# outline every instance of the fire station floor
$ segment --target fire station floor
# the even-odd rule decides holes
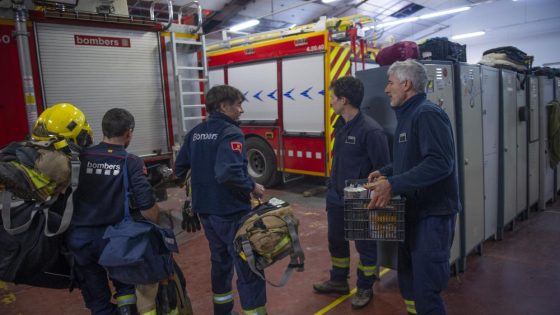
[[[528,220],[516,221],[513,231],[507,231],[501,241],[488,240],[483,245],[483,256],[473,255],[468,257],[465,272],[451,278],[448,289],[442,294],[450,315],[547,315],[560,314],[560,201],[548,205],[547,210],[538,212],[530,211]],[[304,198],[302,193],[319,185],[322,181],[310,177],[267,191],[266,196],[279,198],[290,202],[300,220],[300,233],[302,245],[306,254],[305,271],[301,273],[294,272],[287,285],[282,288],[267,286],[268,303],[267,307],[269,314],[307,315],[312,314],[367,314],[406,315],[405,307],[399,295],[396,271],[387,271],[374,286],[374,301],[362,310],[351,310],[351,296],[342,297],[314,294],[311,283],[329,278],[330,260],[327,245],[327,228],[324,207],[324,194]],[[71,292],[0,283],[0,314],[7,315],[17,314],[34,315],[88,314],[78,290]],[[191,234],[185,232],[178,235],[180,253],[175,257],[185,273],[189,295],[193,304],[194,313],[198,315],[212,315],[212,294],[210,286],[210,265],[208,244],[202,232]],[[162,209],[173,209],[173,215],[178,218],[183,192],[173,188],[169,193],[169,200],[160,204]],[[285,260],[267,269],[267,277],[277,282],[287,263]],[[356,253],[352,245],[352,269],[350,284],[355,284]],[[235,310],[241,312],[239,301],[236,296]]]

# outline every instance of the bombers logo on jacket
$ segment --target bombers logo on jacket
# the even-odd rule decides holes
[[[94,163],[90,161],[88,161],[86,170],[86,174],[105,175],[118,175],[120,172],[120,165],[116,164],[100,163]]]
[[[194,133],[193,136],[193,141],[204,140],[217,140],[218,136],[218,134],[216,133]]]

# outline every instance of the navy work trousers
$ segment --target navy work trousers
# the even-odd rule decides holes
[[[116,310],[116,306],[111,303],[111,291],[108,283],[106,270],[98,263],[99,258],[108,241],[102,238],[106,228],[104,227],[78,227],[70,229],[67,233],[67,244],[75,259],[75,267],[76,275],[86,306],[91,312],[92,315],[104,315],[113,314]],[[115,297],[130,295],[135,293],[135,286],[127,284],[111,279],[116,291]]]
[[[415,308],[417,315],[447,315],[444,303],[440,296],[440,292],[447,287],[450,273],[449,261],[450,257],[450,249],[453,242],[456,214],[451,215],[429,216],[406,223],[406,240],[399,245],[398,266],[398,279],[400,290],[409,311]]]
[[[328,230],[328,236],[329,250],[333,264],[330,277],[331,280],[339,282],[347,280],[349,273],[349,266],[350,250],[349,241],[345,240],[344,225],[344,208],[327,204]],[[357,272],[357,287],[361,289],[370,289],[373,285],[377,277],[378,272],[375,270],[377,262],[377,246],[375,241],[363,240],[354,241],[357,252],[358,251],[360,259]],[[343,266],[346,260],[348,266]],[[336,264],[337,261],[342,264]]]
[[[239,226],[239,220],[243,214],[224,217],[213,215],[200,215],[201,221],[204,228],[204,232],[208,241],[211,254],[211,274],[212,290],[214,294],[214,315],[221,315],[230,314],[233,308],[232,285],[233,265],[237,273],[237,287],[239,294],[242,307],[245,310],[264,309],[266,302],[266,283],[257,275],[252,272],[247,264],[240,257],[233,247],[234,238]]]

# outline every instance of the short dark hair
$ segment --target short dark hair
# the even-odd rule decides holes
[[[229,106],[237,102],[242,102],[246,100],[245,96],[237,88],[227,85],[218,85],[211,88],[207,93],[205,101],[206,101],[206,111],[210,113],[218,110],[222,102],[227,102]]]
[[[125,109],[119,108],[112,108],[105,113],[102,120],[102,127],[103,135],[108,138],[111,138],[123,136],[129,129],[134,129],[135,125],[135,121],[133,116],[130,112]]]
[[[362,82],[358,79],[354,77],[350,76],[345,76],[332,81],[330,88],[333,92],[337,98],[345,97],[353,107],[359,108],[361,104],[363,98],[364,92],[364,87]]]

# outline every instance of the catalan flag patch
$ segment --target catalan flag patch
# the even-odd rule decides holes
[[[241,142],[233,141],[235,142],[230,142],[231,149],[234,151],[239,151],[237,152],[242,153],[242,144]]]

